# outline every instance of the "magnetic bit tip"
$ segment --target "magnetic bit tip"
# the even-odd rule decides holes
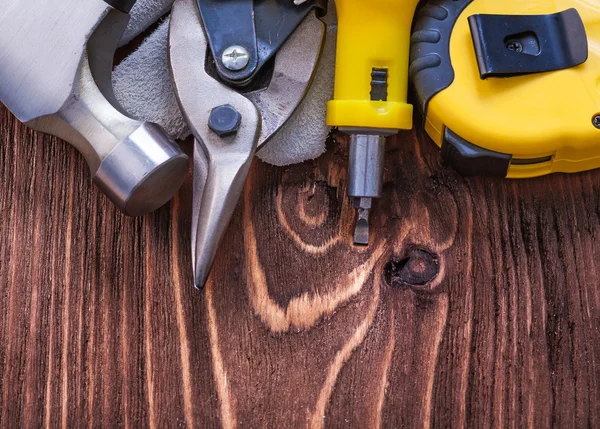
[[[354,241],[355,245],[365,246],[369,245],[370,232],[369,219],[369,215],[372,204],[372,198],[355,198],[355,207],[357,210],[357,217],[354,236]]]

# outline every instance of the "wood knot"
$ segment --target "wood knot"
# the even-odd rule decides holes
[[[415,286],[425,286],[434,280],[437,276],[439,272],[439,264],[438,257],[425,250],[421,249],[411,249],[403,259],[399,260],[393,260],[387,263],[384,269],[384,277],[387,284],[392,287]]]

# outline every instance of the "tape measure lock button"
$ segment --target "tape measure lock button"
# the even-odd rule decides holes
[[[445,161],[463,176],[470,177],[474,176],[505,177],[507,176],[511,161],[511,155],[506,154],[482,148],[471,143],[461,137],[448,128],[445,128],[442,146],[442,155]]]

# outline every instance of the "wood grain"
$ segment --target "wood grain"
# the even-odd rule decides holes
[[[388,146],[385,197],[376,203],[373,244],[368,250],[351,246],[353,211],[345,196],[346,142],[331,142],[329,153],[319,160],[288,168],[275,168],[256,162],[205,291],[193,290],[189,249],[191,180],[170,205],[143,219],[124,218],[92,187],[85,163],[73,149],[60,141],[28,131],[3,108],[0,112],[0,178],[3,184],[0,200],[0,427],[270,427],[274,428],[373,427],[567,427],[600,427],[600,198],[600,172],[555,176],[519,182],[487,179],[464,179],[442,164],[436,147],[419,132],[402,134]]]

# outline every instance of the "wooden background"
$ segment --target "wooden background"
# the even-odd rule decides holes
[[[388,147],[385,197],[377,203],[374,217],[375,243],[367,250],[351,246],[353,211],[345,196],[346,143],[332,141],[329,153],[317,161],[287,168],[274,168],[256,161],[207,288],[201,293],[192,288],[189,248],[191,181],[170,205],[143,219],[124,218],[91,186],[86,164],[76,151],[59,141],[28,131],[4,109],[0,110],[0,352],[0,427],[267,427],[271,428],[462,427],[600,427],[600,198],[600,172],[555,176],[521,182],[462,178],[441,163],[437,148],[420,133],[404,133]]]

